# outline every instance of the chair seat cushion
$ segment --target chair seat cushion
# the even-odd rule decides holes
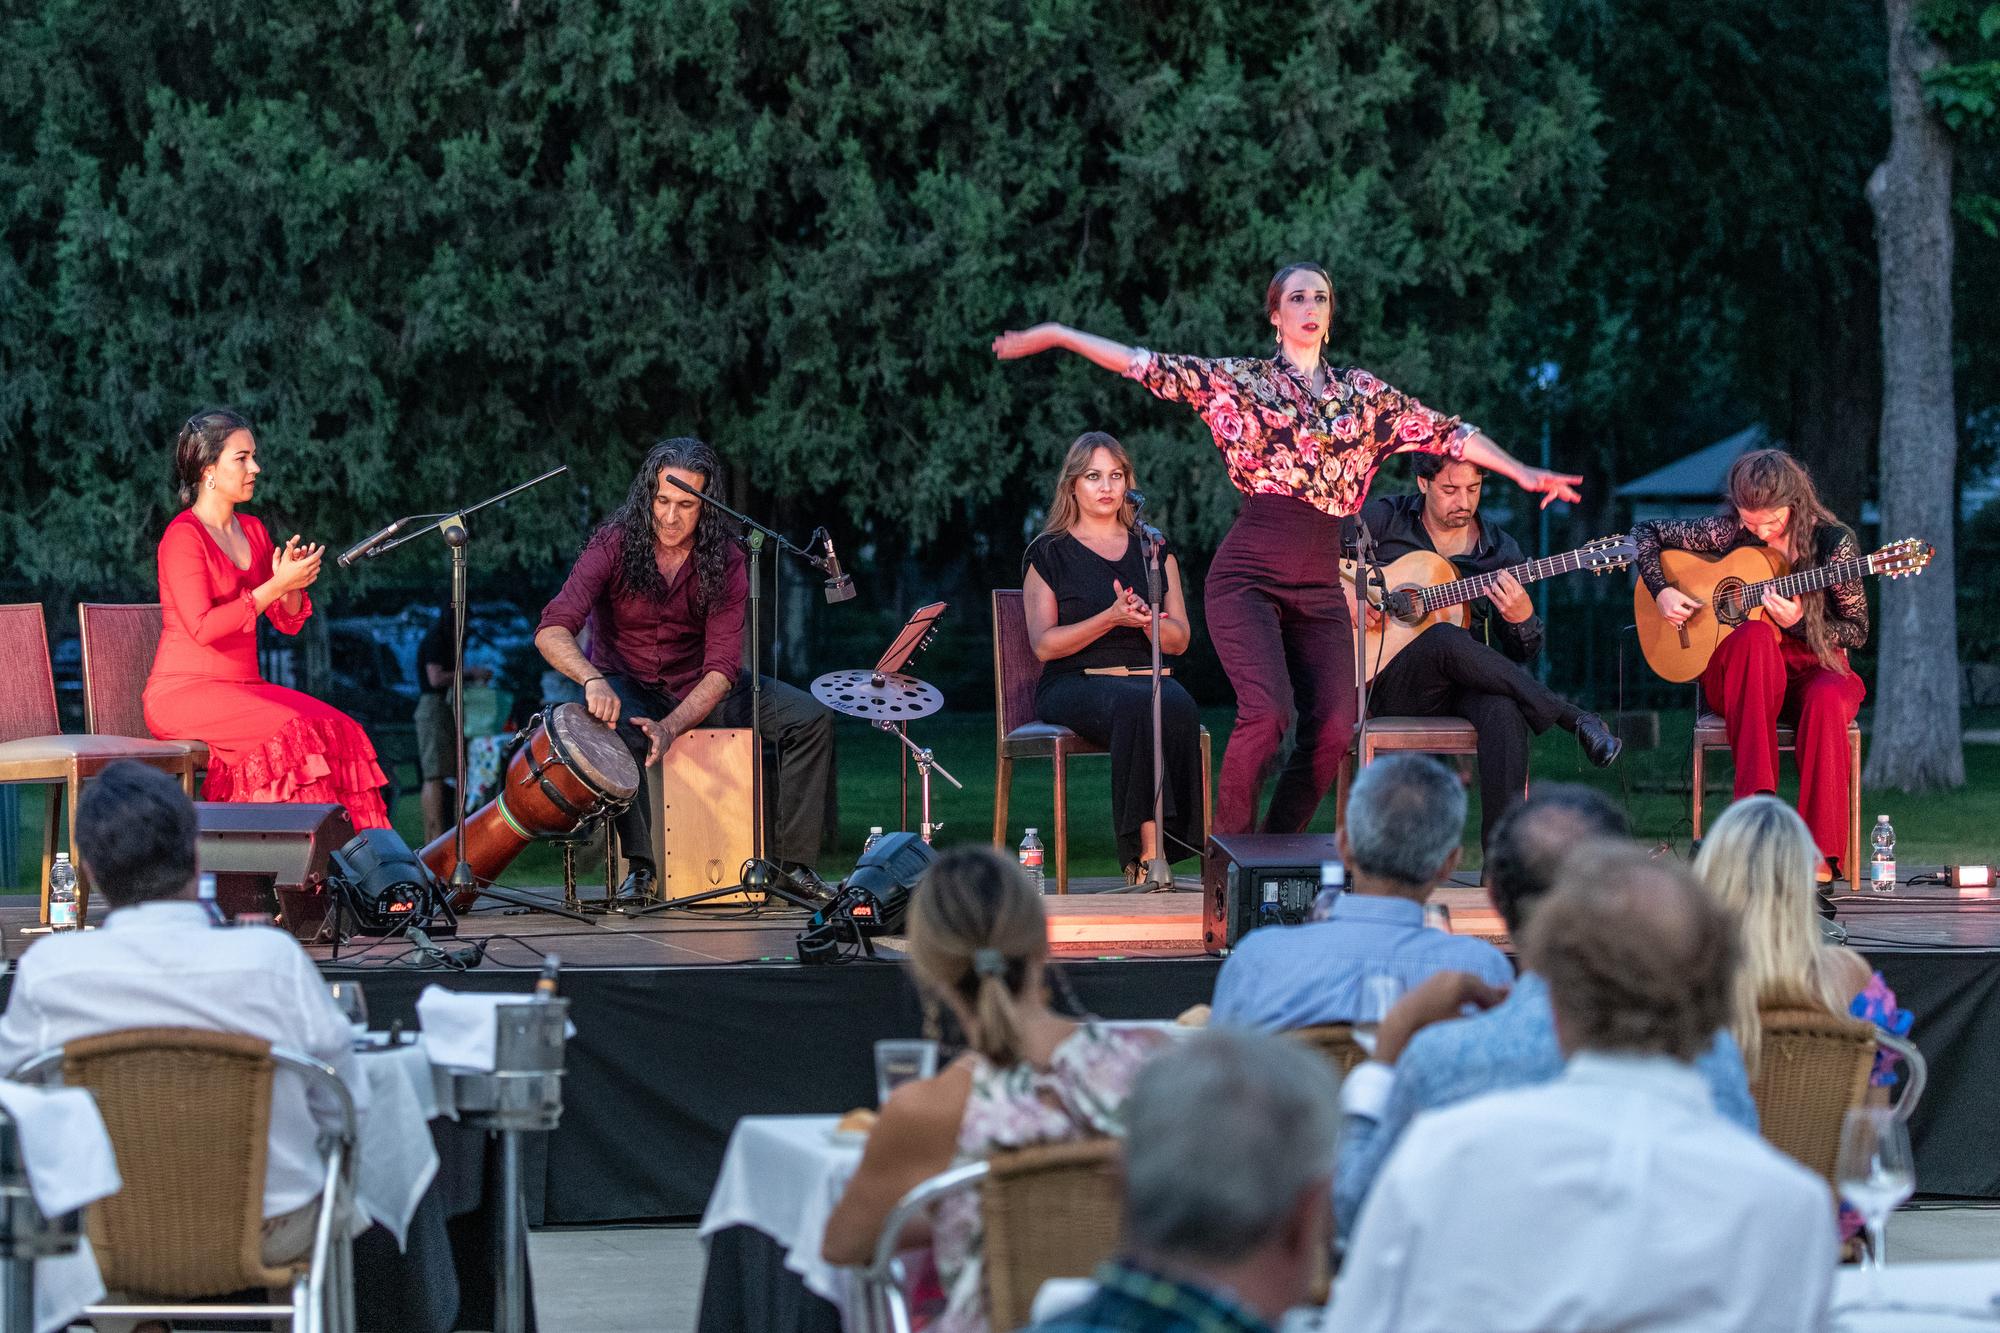
[[[1698,714],[1694,727],[1694,738],[1697,743],[1711,748],[1727,745],[1726,724],[1720,715],[1705,710]],[[1789,747],[1795,739],[1795,729],[1788,725],[1780,725],[1777,730],[1781,748]],[[1857,734],[1859,730],[1857,721],[1849,724],[1848,731],[1850,735]]]
[[[0,744],[0,764],[12,762],[63,762],[73,758],[110,760],[126,758],[142,761],[179,760],[191,752],[189,744],[174,741],[144,740],[119,736],[59,734],[25,738]]]
[[[1424,717],[1379,716],[1368,718],[1367,728],[1371,736],[1382,738],[1397,736],[1410,736],[1441,740],[1463,739],[1469,742],[1476,741],[1476,731],[1471,722],[1459,717]]]
[[[1037,720],[1018,727],[1007,733],[1002,742],[1003,752],[1018,756],[1025,755],[1033,756],[1051,754],[1059,744],[1069,753],[1078,754],[1100,753],[1104,748],[1083,738],[1067,727]]]

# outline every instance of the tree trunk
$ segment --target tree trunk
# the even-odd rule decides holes
[[[1938,548],[1932,566],[1922,577],[1881,581],[1878,621],[1879,668],[1866,783],[1913,792],[1964,785],[1955,607],[1954,532],[1956,431],[1951,351],[1953,238],[1951,212],[1953,151],[1943,127],[1924,102],[1921,75],[1944,59],[1940,49],[1912,26],[1916,0],[1886,0],[1891,147],[1868,184],[1879,245],[1884,387],[1880,455],[1880,503],[1884,538],[1921,537]]]

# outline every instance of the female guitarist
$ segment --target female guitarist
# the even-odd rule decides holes
[[[1867,691],[1848,663],[1847,650],[1866,643],[1870,626],[1862,583],[1856,578],[1795,599],[1763,593],[1764,619],[1747,621],[1721,640],[1699,680],[1706,702],[1723,717],[1735,761],[1735,797],[1777,790],[1777,728],[1782,720],[1794,724],[1800,779],[1800,810],[1823,855],[1818,878],[1829,881],[1845,842],[1850,758],[1846,733]],[[1641,521],[1632,527],[1637,569],[1667,622],[1682,626],[1703,604],[1667,583],[1662,568],[1662,548],[1713,556],[1760,544],[1785,560],[1794,571],[1859,557],[1856,536],[1825,508],[1805,467],[1782,450],[1768,449],[1745,453],[1731,467],[1724,487],[1731,511],[1708,519]]]

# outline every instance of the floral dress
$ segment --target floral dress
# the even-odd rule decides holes
[[[1210,430],[1235,488],[1244,495],[1283,495],[1303,500],[1328,515],[1341,518],[1359,511],[1375,472],[1389,456],[1404,449],[1461,457],[1465,442],[1478,428],[1432,410],[1358,367],[1329,367],[1324,390],[1315,394],[1310,379],[1285,357],[1209,359],[1137,349],[1125,373],[1160,398],[1193,406]]]
[[[1141,1065],[1175,1038],[1156,1028],[1085,1022],[1055,1048],[1044,1070],[1024,1063],[1000,1069],[974,1053],[971,1088],[961,1123],[954,1166],[983,1159],[998,1151],[1123,1133],[1123,1105]],[[931,1327],[942,1333],[987,1333],[989,1325],[984,1301],[980,1201],[977,1192],[962,1192],[940,1200],[933,1217],[932,1254],[947,1304]]]

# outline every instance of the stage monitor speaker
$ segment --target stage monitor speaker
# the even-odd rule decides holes
[[[246,913],[268,915],[302,941],[318,938],[330,908],[329,876],[333,854],[356,835],[345,809],[337,804],[197,802],[199,869],[215,875],[218,907],[229,920]]]
[[[1322,864],[1340,859],[1333,834],[1238,834],[1211,836],[1203,862],[1203,946],[1211,954],[1224,954],[1251,930],[1264,925],[1304,923],[1320,889]]]
[[[695,728],[677,737],[656,768],[647,770],[641,797],[653,802],[652,839],[661,892],[671,900],[739,883],[742,865],[753,855],[752,734],[748,728]],[[754,891],[720,895],[705,906],[762,905],[767,895]]]

